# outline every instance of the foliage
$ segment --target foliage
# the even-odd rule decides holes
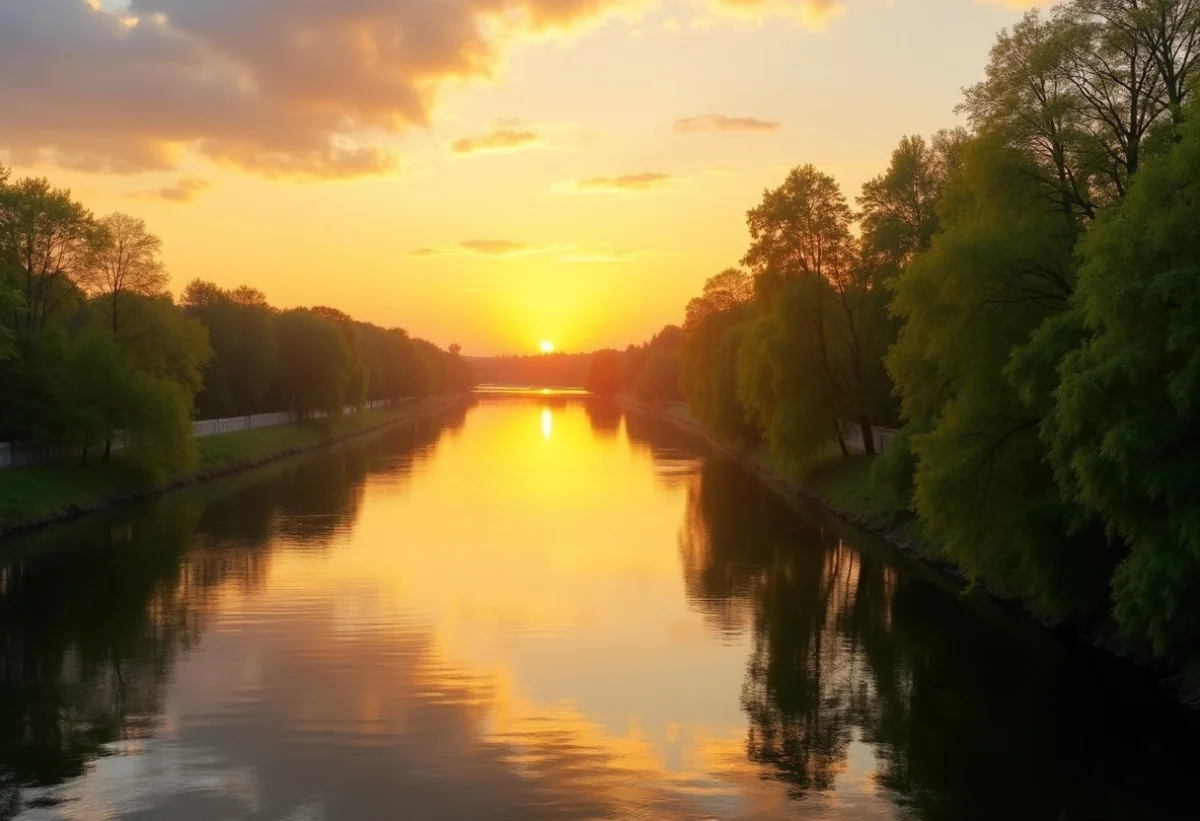
[[[584,385],[587,390],[601,396],[613,396],[620,390],[623,379],[621,354],[615,350],[607,349],[598,351],[592,354],[588,372]]]
[[[108,316],[114,335],[122,330],[122,309],[129,296],[155,297],[163,295],[169,278],[161,260],[161,239],[149,232],[144,221],[121,213],[115,213],[98,221],[87,259],[76,282],[89,294],[99,300]]]
[[[753,281],[745,271],[729,269],[712,277],[706,282],[703,294],[690,302],[687,309],[680,352],[681,371],[680,388],[692,412],[701,423],[721,436],[732,439],[753,439],[754,433],[736,396],[736,364],[738,335],[731,335],[732,330],[751,317],[754,291]]]
[[[779,460],[795,463],[807,459],[829,441],[836,439],[847,453],[839,426],[841,420],[852,420],[861,428],[867,452],[873,454],[872,420],[886,404],[890,387],[878,363],[888,340],[885,300],[876,270],[862,261],[859,245],[850,230],[855,217],[834,179],[809,165],[793,169],[781,187],[764,193],[763,202],[747,214],[752,244],[744,260],[753,272],[760,310],[771,317],[752,338],[764,346],[761,351],[748,350],[745,361],[748,371],[743,397],[753,397],[752,410],[757,423],[773,433],[767,438]]]
[[[303,309],[296,309],[279,314],[277,320],[279,347],[279,363],[278,384],[289,409],[306,418],[319,411],[335,418],[342,413],[351,376],[352,353],[341,330],[335,322],[315,312]]]
[[[680,361],[678,348],[659,348],[651,347],[639,374],[633,386],[635,397],[641,401],[656,404],[678,401],[682,399],[679,386],[680,374]]]
[[[1200,582],[1200,446],[1195,434],[1200,427],[1200,127],[1192,107],[1180,141],[1166,158],[1143,167],[1122,204],[1103,214],[1081,245],[1079,282],[1065,344],[1044,343],[1055,353],[1067,348],[1059,367],[1059,382],[1041,435],[1063,492],[1103,520],[1111,537],[1127,542],[1130,552],[1113,581],[1117,617],[1130,635],[1148,638],[1159,652],[1180,652],[1200,647],[1200,614],[1194,594]]]

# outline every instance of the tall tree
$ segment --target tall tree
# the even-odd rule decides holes
[[[1188,653],[1200,646],[1200,612],[1194,595],[1200,580],[1200,442],[1200,261],[1200,109],[1188,106],[1180,140],[1167,157],[1145,164],[1120,206],[1103,215],[1081,244],[1081,264],[1073,312],[1038,340],[1055,354],[1057,386],[1041,433],[1060,484],[1069,497],[1102,518],[1111,536],[1128,544],[1131,551],[1114,578],[1115,614],[1130,636],[1148,639],[1160,653]]]
[[[1047,615],[1094,614],[1103,607],[1109,567],[1092,531],[1059,496],[1037,433],[1047,397],[1019,389],[1009,374],[1010,361],[1046,321],[1067,312],[1075,280],[1073,251],[1082,218],[1077,208],[1064,211],[1058,198],[1037,196],[1048,187],[1040,173],[1041,159],[1025,148],[1011,146],[1002,130],[975,138],[965,151],[962,169],[952,176],[940,207],[942,226],[929,251],[918,256],[896,281],[892,309],[904,324],[888,358],[915,458],[914,504],[928,538],[949,559],[1000,591],[1025,598]]]
[[[319,410],[331,416],[339,416],[342,412],[351,376],[351,354],[342,331],[336,323],[325,316],[305,309],[294,309],[280,314],[277,321],[279,344],[279,362],[278,381],[281,394],[290,410],[305,417]]]
[[[148,231],[144,220],[121,213],[114,213],[98,221],[89,256],[80,273],[79,282],[84,289],[101,300],[110,321],[113,334],[119,334],[122,323],[122,308],[130,296],[154,297],[164,294],[169,278],[161,259],[161,239]]]
[[[0,266],[22,297],[14,320],[20,337],[26,345],[34,334],[44,329],[51,320],[61,316],[77,292],[76,279],[84,272],[95,238],[95,223],[91,212],[72,198],[68,189],[52,189],[47,179],[26,178],[0,187]]]
[[[691,300],[687,307],[680,350],[680,387],[691,411],[700,422],[723,437],[742,439],[753,438],[754,430],[747,422],[736,393],[736,346],[729,337],[734,328],[748,320],[753,314],[754,284],[750,276],[741,269],[728,269],[708,279],[702,295]]]
[[[967,131],[960,129],[938,131],[929,143],[919,135],[903,137],[893,153],[887,171],[865,183],[857,202],[861,209],[861,227],[864,263],[878,268],[886,277],[896,274],[918,253],[927,249],[938,226],[936,205],[948,174],[957,167],[961,151],[968,138]]]
[[[818,285],[808,288],[811,309],[804,321],[810,330],[808,345],[794,353],[798,357],[814,357],[824,395],[859,425],[866,453],[874,453],[871,418],[889,391],[871,372],[871,351],[883,351],[886,315],[884,294],[874,270],[862,264],[859,246],[851,231],[854,216],[836,181],[810,164],[793,169],[779,189],[765,191],[762,203],[747,214],[752,244],[743,261],[754,272],[759,299],[769,306],[789,283],[816,281]]]

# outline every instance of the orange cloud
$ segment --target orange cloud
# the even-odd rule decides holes
[[[675,130],[681,133],[708,133],[715,132],[738,133],[749,133],[778,131],[782,123],[747,117],[732,118],[721,114],[708,114],[677,120],[674,125]]]
[[[535,133],[528,131],[520,131],[504,128],[500,128],[488,134],[457,139],[450,143],[450,149],[453,153],[461,155],[472,155],[482,153],[506,152],[537,147],[543,143],[542,139]]]
[[[155,197],[172,202],[191,202],[201,193],[211,187],[210,183],[202,179],[194,177],[183,177],[173,184],[165,187],[149,191],[133,192],[129,196],[137,198],[146,198]]]
[[[651,172],[645,172],[628,175],[590,178],[574,182],[571,187],[576,191],[594,193],[647,193],[668,188],[674,183],[675,178],[667,174]]]
[[[637,2],[633,0],[359,0],[348,2],[131,0],[119,11],[79,0],[0,3],[0,76],[22,78],[21,82],[0,82],[0,109],[6,113],[0,144],[20,163],[42,159],[86,170],[125,173],[174,168],[185,153],[269,175],[351,177],[380,173],[396,167],[396,156],[377,145],[378,138],[427,125],[444,80],[492,77],[508,41],[516,35],[569,29]]]

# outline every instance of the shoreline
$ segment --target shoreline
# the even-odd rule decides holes
[[[383,413],[387,416],[374,424],[351,428],[341,432],[326,430],[325,435],[290,444],[249,457],[211,466],[200,465],[192,472],[167,478],[159,482],[124,488],[117,486],[87,501],[65,504],[61,508],[25,519],[7,522],[0,520],[0,538],[29,531],[177,489],[209,481],[271,463],[288,457],[346,441],[405,422],[411,422],[450,408],[466,400],[468,394],[450,394],[357,413],[338,420],[343,422],[368,413]],[[286,431],[315,430],[311,423],[301,423],[242,431],[204,438],[210,442],[262,431]],[[4,472],[11,476],[32,468],[11,468]],[[57,466],[61,469],[76,469],[81,473],[90,468],[73,466]]]
[[[1183,706],[1200,715],[1200,686],[1186,680],[1180,666],[1137,656],[1119,647],[1111,636],[1098,631],[1077,630],[1042,619],[1027,609],[1020,600],[1000,595],[981,582],[972,583],[958,567],[948,561],[929,556],[900,525],[883,526],[858,512],[841,507],[803,484],[780,476],[744,450],[722,441],[693,419],[682,417],[624,395],[612,397],[621,410],[640,412],[666,422],[680,430],[704,441],[710,448],[733,461],[773,493],[789,504],[814,505],[827,514],[886,542],[889,546],[959,584],[969,585],[1000,606],[1027,620],[1060,639],[1081,645],[1134,668],[1149,677]]]

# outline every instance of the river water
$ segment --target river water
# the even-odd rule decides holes
[[[1191,717],[1138,676],[1090,651],[1066,645],[854,531],[781,503],[732,466],[664,423],[576,395],[481,395],[455,411],[261,469],[0,542],[0,819],[119,819],[319,821],[506,819],[919,819],[923,821],[1163,819],[1197,818],[1200,735]]]

